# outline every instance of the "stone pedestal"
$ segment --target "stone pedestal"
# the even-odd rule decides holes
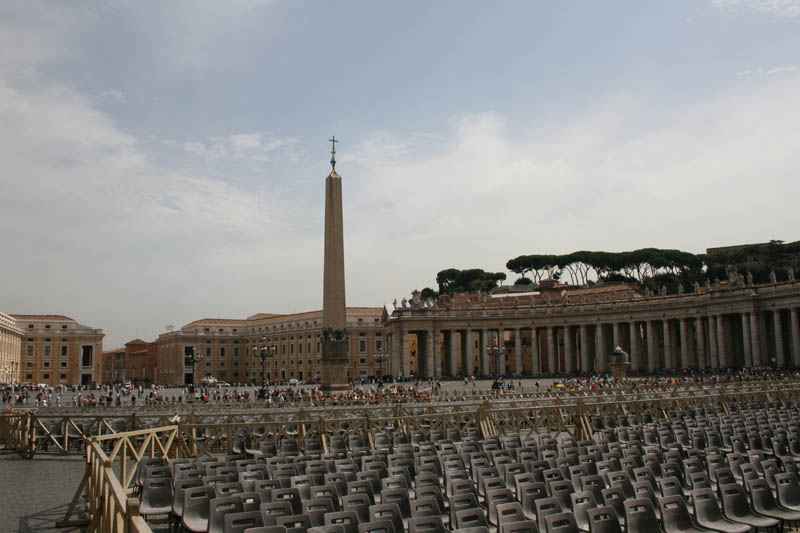
[[[331,393],[349,391],[350,387],[347,375],[347,371],[350,361],[347,351],[347,340],[326,340],[322,342],[322,355],[321,359],[322,369],[322,391]]]
[[[612,376],[616,379],[621,381],[627,379],[627,374],[630,367],[632,363],[626,362],[622,363],[612,363],[608,366],[610,366],[612,371]]]

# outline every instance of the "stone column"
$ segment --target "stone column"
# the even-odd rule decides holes
[[[758,365],[762,364],[760,345],[761,342],[759,324],[757,312],[751,312],[749,314],[752,355],[753,364]]]
[[[596,326],[595,336],[596,334],[596,368],[598,373],[604,372],[606,369],[606,364],[607,358],[605,336],[604,328],[602,323],[598,323]]]
[[[531,369],[532,373],[537,375],[541,373],[541,365],[539,349],[539,342],[537,329],[535,325],[531,325]]]
[[[719,348],[717,343],[718,341],[716,316],[710,314],[708,318],[709,328],[709,336],[708,340],[710,349],[710,357],[709,366],[713,368],[719,368]]]
[[[465,332],[465,355],[466,353],[465,362],[465,375],[469,376],[473,375],[474,369],[474,357],[473,348],[474,342],[472,330],[468,327]]]
[[[705,346],[705,332],[703,319],[700,315],[695,320],[695,331],[697,356],[698,368],[706,368],[707,364]]]
[[[501,350],[499,350],[499,354],[496,359],[496,374],[501,375],[501,376],[505,374],[506,358],[504,347],[504,328],[499,328],[497,332],[498,341],[497,344],[497,348],[504,348]]]
[[[430,378],[434,377],[434,347],[433,330],[424,330],[425,342],[425,365],[424,372],[421,377]]]
[[[480,332],[479,348],[481,356],[480,357],[480,374],[483,376],[488,376],[490,371],[489,358],[487,348],[488,340],[489,338],[487,329],[481,329]]]
[[[669,321],[670,320],[666,319],[662,321],[663,334],[664,338],[664,362],[665,368],[674,368],[674,364],[672,356],[672,345],[671,330]]]
[[[629,322],[630,336],[630,344],[631,350],[630,354],[631,358],[631,366],[630,368],[632,372],[639,372],[641,364],[640,359],[640,349],[641,345],[640,336],[640,331],[636,321]]]
[[[621,346],[620,331],[620,326],[618,322],[614,322],[613,325],[613,343],[614,347],[619,346]]]
[[[458,363],[460,358],[456,338],[458,333],[453,330],[447,330],[449,353],[450,353],[449,362],[449,367],[450,377],[458,377],[459,364]]]
[[[657,352],[658,348],[656,338],[656,321],[649,321],[646,323],[647,333],[646,331],[647,339],[647,349],[648,371],[653,372],[657,369]]]
[[[776,357],[776,366],[782,368],[786,366],[783,338],[783,328],[781,320],[780,309],[773,310],[774,331],[775,335]]]
[[[681,355],[680,368],[686,368],[689,366],[688,341],[688,334],[686,321],[689,319],[683,318],[679,319],[680,336],[681,348]]]
[[[724,368],[728,366],[728,357],[725,339],[725,330],[724,315],[716,315],[717,325],[717,344],[720,368]]]
[[[401,361],[400,361],[402,372],[402,377],[406,378],[410,375],[411,369],[410,364],[409,345],[409,341],[408,332],[404,331],[401,331],[402,338]]]
[[[752,366],[751,336],[750,329],[750,325],[749,318],[747,313],[741,313],[742,331],[743,335],[744,361],[745,366]]]
[[[556,373],[555,350],[555,331],[552,326],[548,326],[547,329],[548,362],[548,372],[552,374]]]
[[[569,373],[573,371],[572,356],[573,358],[573,349],[572,334],[569,325],[565,325],[563,330],[564,336],[564,372]]]
[[[434,353],[433,362],[433,376],[436,378],[442,378],[442,356],[441,335],[438,330],[434,329],[433,332],[433,349]]]
[[[580,351],[581,363],[580,368],[581,372],[589,372],[592,368],[592,363],[589,351],[589,346],[587,326],[583,324],[580,327]]]
[[[792,342],[792,363],[794,367],[800,367],[800,322],[798,322],[798,313],[797,308],[790,308],[790,315]]]
[[[523,375],[522,352],[522,347],[520,327],[516,327],[514,330],[514,340],[515,372],[519,375]]]

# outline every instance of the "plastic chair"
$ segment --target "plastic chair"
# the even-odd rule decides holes
[[[588,531],[591,533],[623,533],[618,520],[614,509],[607,506],[600,506],[586,511],[588,519]]]
[[[514,522],[524,521],[525,519],[522,508],[519,502],[513,501],[514,502],[499,503],[495,504],[495,518],[497,527],[502,529],[503,524]]]
[[[411,509],[409,497],[407,489],[398,488],[396,489],[384,489],[381,493],[381,503],[394,503],[398,505],[401,515],[405,520],[411,517]]]
[[[474,508],[466,509],[456,511],[455,517],[454,523],[458,529],[465,528],[484,527],[488,526],[484,512],[479,506]]]
[[[720,486],[719,489],[721,496],[724,516],[734,521],[744,523],[757,528],[767,528],[776,527],[779,523],[778,519],[757,515],[753,513],[747,499],[744,489],[739,484],[726,484]]]
[[[394,503],[387,503],[383,504],[370,506],[369,510],[370,514],[370,522],[386,520],[392,523],[396,532],[400,532],[404,531],[404,525],[402,516],[398,505]]]
[[[682,496],[664,496],[660,501],[661,512],[664,529],[667,533],[706,533],[706,528],[697,528],[692,520],[684,500]]]
[[[241,499],[231,495],[232,496],[218,497],[209,501],[210,508],[208,526],[208,533],[223,533],[225,525],[225,515],[232,513],[240,513],[244,512],[243,505]]]
[[[208,524],[210,508],[210,500],[216,497],[213,487],[198,487],[185,489],[184,493],[183,514],[181,518],[181,524],[187,531],[195,533],[206,532],[208,528]]]
[[[224,533],[243,533],[254,528],[265,527],[261,513],[257,511],[249,511],[251,512],[233,513],[229,513],[224,516]]]
[[[800,483],[796,474],[792,473],[780,473],[775,475],[776,484],[777,500],[780,505],[790,510],[800,511]]]
[[[456,527],[462,527],[458,524],[457,517],[457,513],[462,510],[480,509],[477,497],[474,493],[463,493],[452,496],[449,500],[450,522],[451,526],[456,523]]]
[[[767,482],[765,479],[749,480],[752,508],[758,514],[781,520],[781,530],[784,522],[795,522],[800,520],[800,512],[779,507]]]
[[[327,513],[325,516],[325,526],[334,525],[338,525],[342,527],[344,533],[358,533],[358,526],[359,520],[357,514],[352,511],[339,511],[341,512]]]
[[[595,508],[596,504],[593,493],[589,491],[583,491],[570,494],[571,506],[575,519],[577,525],[580,530],[585,531],[589,531],[589,523],[588,510]]]
[[[578,533],[579,531],[572,513],[570,512],[563,512],[548,515],[545,520],[547,533]]]
[[[649,499],[632,499],[624,502],[626,529],[626,533],[644,533],[663,532],[656,517],[654,509]]]
[[[432,516],[441,517],[443,510],[443,505],[441,505],[440,501],[432,497],[427,497],[423,498],[418,498],[410,502],[411,512],[411,516],[415,518],[427,517]]]
[[[537,526],[541,529],[546,529],[541,527],[545,524],[545,518],[550,515],[563,512],[560,502],[557,498],[547,497],[549,498],[542,498],[535,501],[536,517]]]
[[[310,527],[318,527],[324,525],[324,514],[330,512],[335,512],[331,499],[326,497],[303,500],[302,505],[302,513],[308,516],[310,521]]]
[[[692,491],[692,502],[694,509],[695,520],[699,526],[724,533],[750,533],[754,528],[746,524],[739,523],[728,519],[721,514],[719,504],[712,489],[696,489]]]
[[[141,491],[140,514],[144,516],[169,514],[172,510],[173,504],[173,489],[171,479],[167,477],[144,478]]]
[[[288,533],[306,533],[311,526],[310,518],[304,514],[298,514],[294,515],[282,516],[276,518],[276,525],[285,527]]]

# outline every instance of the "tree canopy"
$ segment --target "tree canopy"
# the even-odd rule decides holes
[[[439,288],[439,294],[451,294],[462,292],[487,292],[496,287],[498,282],[506,279],[506,274],[502,272],[487,272],[481,269],[472,269],[462,270],[451,268],[439,272],[436,278]]]

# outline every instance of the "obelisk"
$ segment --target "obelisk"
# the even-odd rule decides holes
[[[336,141],[334,136],[331,140],[332,146],[331,171],[325,181],[325,221],[323,299],[323,311],[322,326],[323,330],[322,351],[322,383],[323,389],[330,392],[349,390],[347,371],[350,362],[347,346],[345,286],[341,176],[335,171],[335,145]]]

